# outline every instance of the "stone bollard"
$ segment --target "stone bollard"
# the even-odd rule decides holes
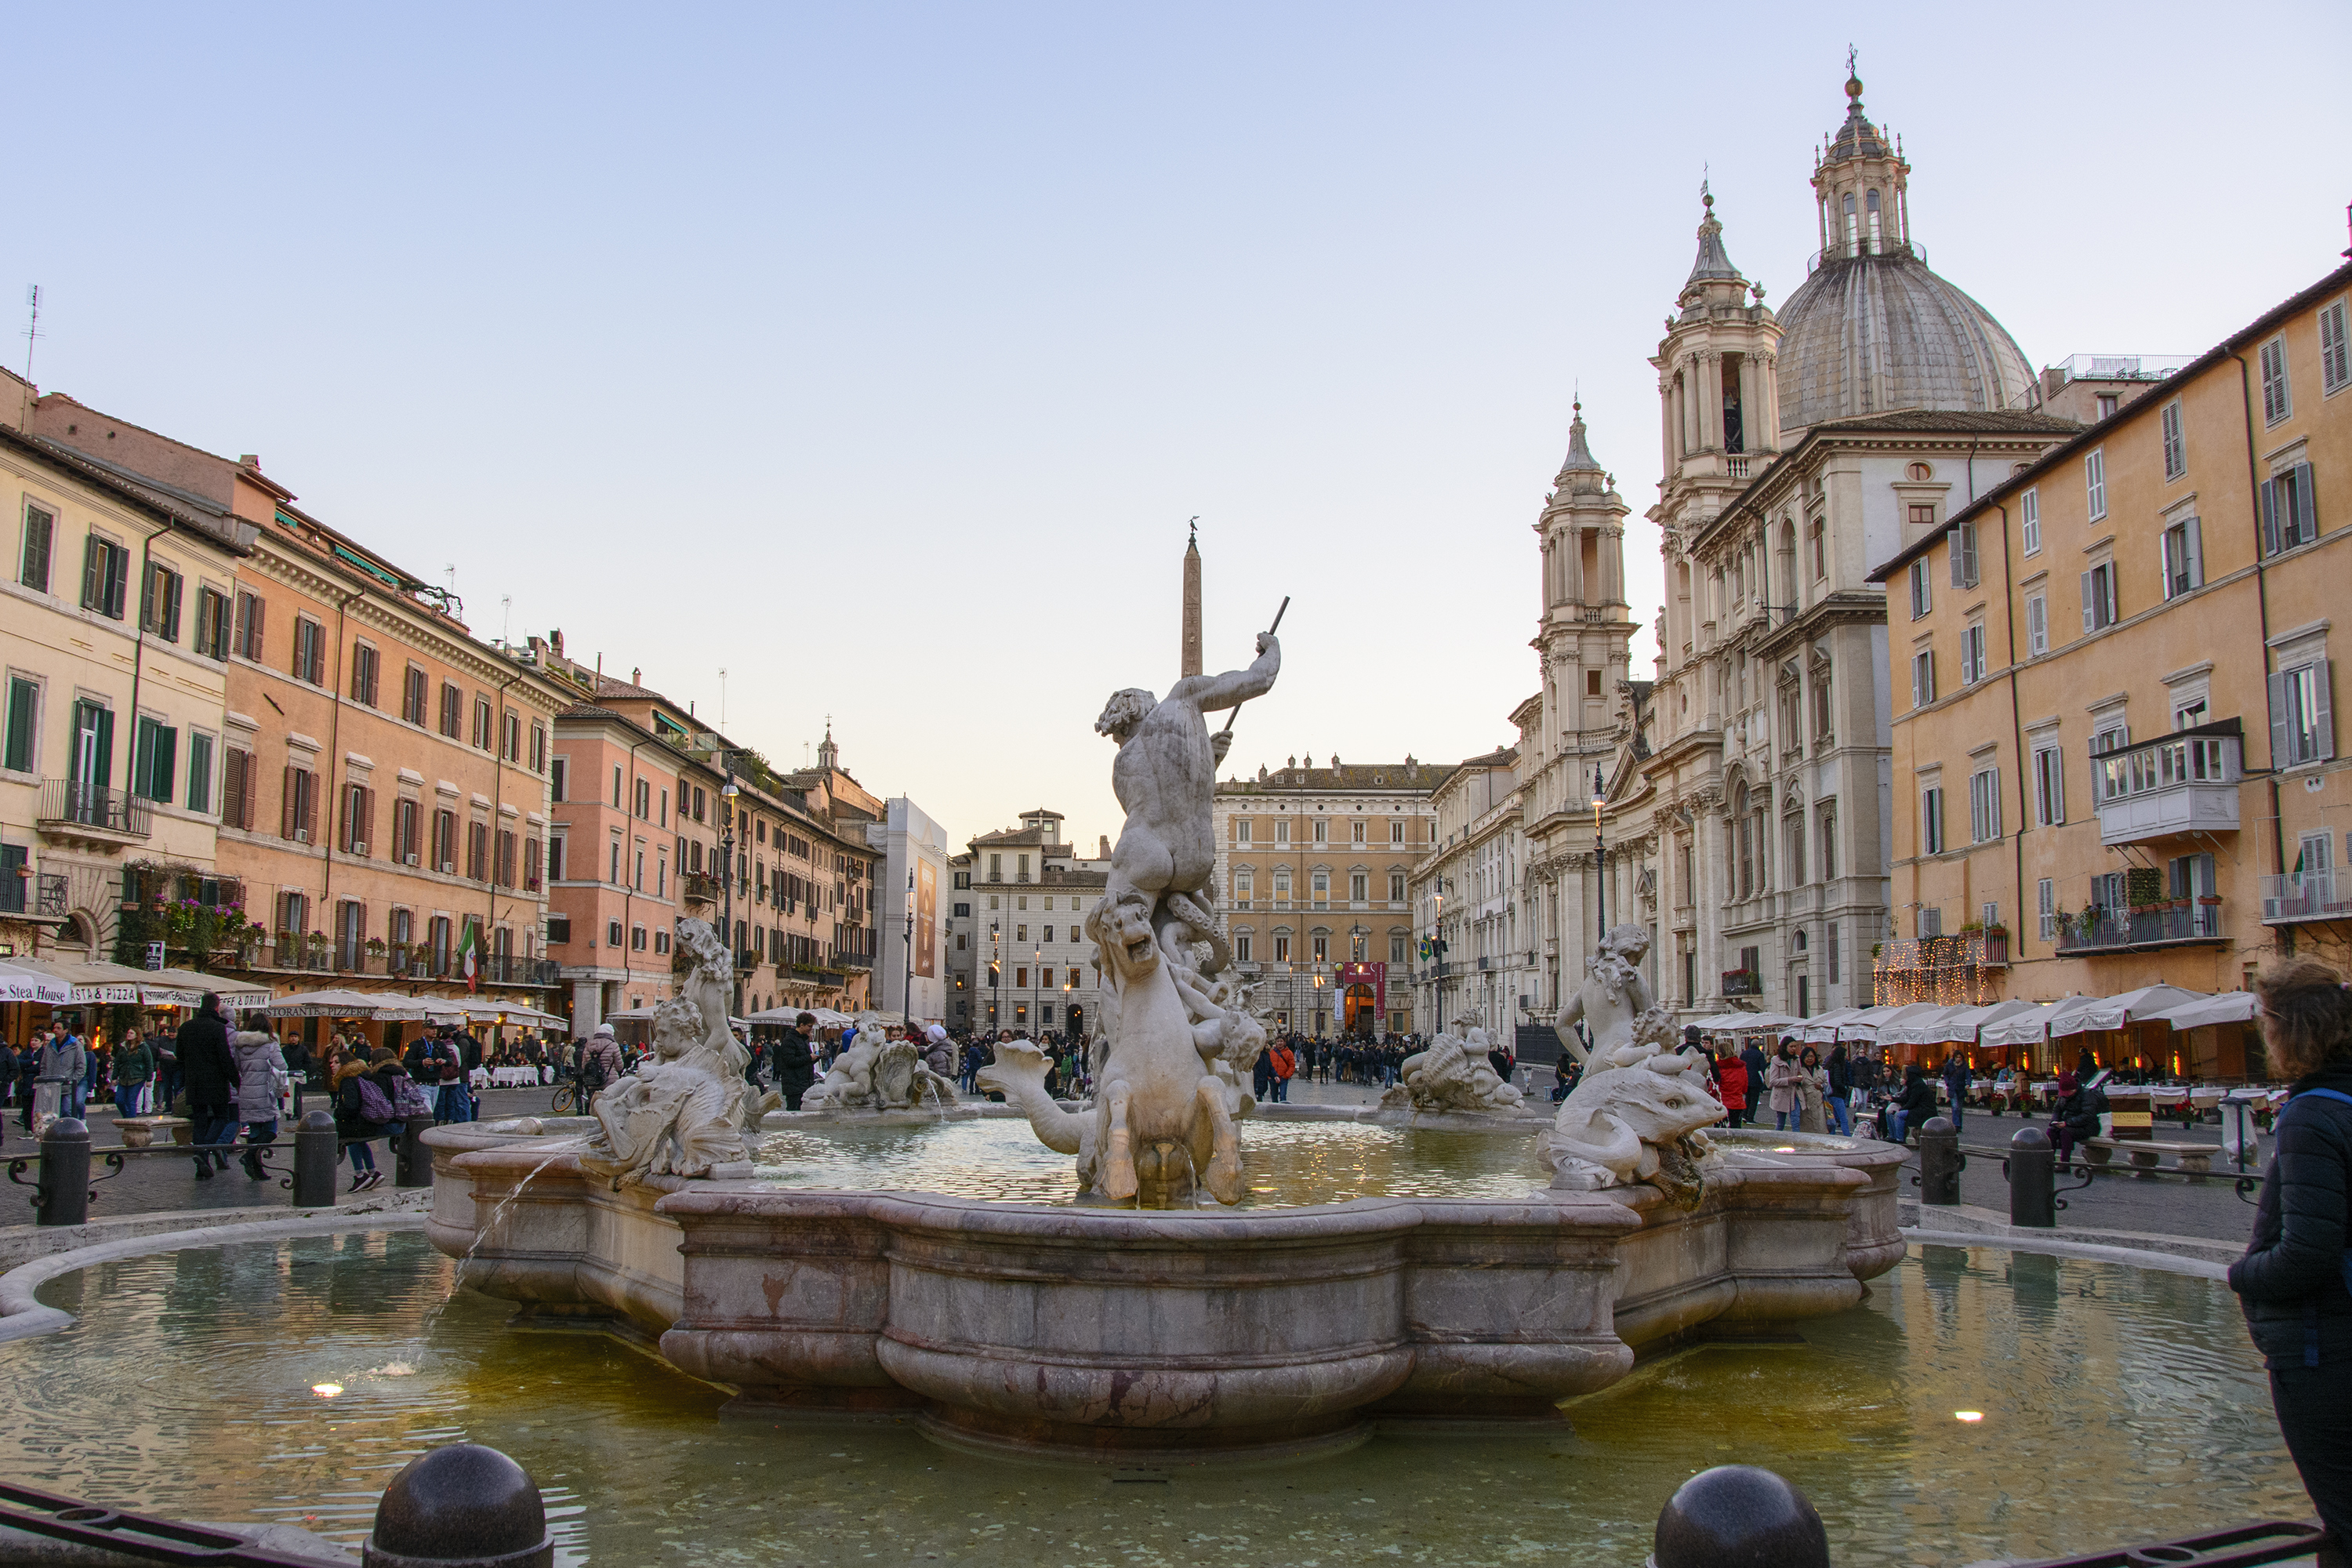
[[[2047,1134],[2039,1126],[2028,1125],[2011,1137],[2008,1160],[2011,1225],[2021,1227],[2055,1228],[2054,1152]]]
[[[1650,1568],[1831,1568],[1825,1525],[1801,1490],[1770,1470],[1735,1464],[1710,1468],[1687,1480],[1668,1501],[1659,1517]]]
[[[63,1115],[48,1123],[40,1141],[40,1158],[35,1202],[37,1226],[79,1226],[88,1222],[90,1189],[91,1140],[85,1121]]]
[[[336,1205],[336,1181],[340,1160],[340,1140],[332,1115],[323,1110],[312,1110],[305,1114],[295,1134],[295,1155],[293,1183],[293,1206],[307,1208]]]
[[[513,1459],[483,1445],[460,1443],[433,1449],[410,1461],[386,1486],[362,1551],[362,1568],[551,1568],[555,1552],[540,1491],[528,1473]]]
[[[1959,1175],[1964,1161],[1959,1150],[1958,1131],[1948,1118],[1939,1115],[1927,1121],[1918,1132],[1920,1170],[1916,1179],[1923,1205],[1950,1206],[1959,1204]]]
[[[422,1134],[436,1124],[434,1116],[424,1114],[404,1119],[396,1161],[395,1184],[396,1188],[425,1188],[433,1185],[434,1176],[431,1151],[422,1142]]]

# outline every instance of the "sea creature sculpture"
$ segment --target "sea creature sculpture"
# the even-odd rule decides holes
[[[856,1035],[822,1079],[803,1096],[803,1110],[908,1110],[954,1105],[957,1093],[952,1082],[933,1072],[922,1059],[923,1046],[917,1041],[887,1037],[893,1027],[878,1013],[868,1011],[857,1015]]]
[[[688,918],[677,922],[677,943],[691,961],[682,995],[658,1005],[653,1023],[654,1057],[597,1096],[590,1109],[600,1126],[581,1149],[581,1163],[589,1169],[619,1179],[652,1174],[694,1177],[748,1174],[751,1170],[744,1130],[755,1124],[762,1108],[761,1094],[743,1077],[749,1056],[727,1027],[726,948],[708,923]]]
[[[1538,1154],[1552,1173],[1554,1189],[1590,1190],[1652,1182],[1685,1208],[1696,1206],[1702,1185],[1699,1164],[1714,1149],[1703,1130],[1724,1117],[1723,1108],[1708,1090],[1703,1068],[1695,1059],[1670,1056],[1640,1065],[1589,1070],[1561,1106],[1553,1126],[1538,1140]],[[1671,1062],[1688,1062],[1688,1067],[1667,1067]]]
[[[1383,1094],[1380,1108],[1384,1112],[1453,1113],[1514,1115],[1525,1100],[1521,1090],[1502,1079],[1488,1062],[1489,1040],[1484,1028],[1471,1027],[1465,1038],[1441,1032],[1425,1050],[1405,1058],[1399,1068],[1400,1081]]]

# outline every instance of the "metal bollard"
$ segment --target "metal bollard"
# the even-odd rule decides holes
[[[1687,1480],[1668,1501],[1659,1518],[1651,1562],[1654,1568],[1718,1568],[1734,1563],[1748,1568],[1831,1568],[1825,1524],[1801,1490],[1772,1471],[1737,1464],[1710,1468]]]
[[[88,1222],[90,1191],[91,1140],[85,1121],[69,1117],[59,1117],[47,1126],[40,1142],[40,1161],[35,1202],[38,1226],[79,1226]]]
[[[295,1134],[295,1159],[292,1184],[294,1207],[331,1207],[336,1205],[336,1184],[340,1152],[339,1139],[333,1117],[324,1110],[312,1110],[304,1116]]]
[[[2008,1163],[2011,1225],[2021,1227],[2055,1228],[2054,1152],[2046,1132],[2039,1127],[2029,1125],[2011,1137]]]
[[[1929,1120],[1919,1131],[1920,1172],[1916,1180],[1920,1189],[1922,1205],[1950,1206],[1959,1205],[1959,1175],[1965,1162],[1959,1151],[1958,1131],[1947,1117],[1937,1116]]]
[[[434,1184],[434,1174],[431,1152],[422,1142],[422,1134],[436,1125],[435,1118],[428,1114],[409,1117],[404,1120],[396,1159],[395,1184],[396,1188],[428,1188]]]
[[[430,1450],[409,1462],[386,1486],[361,1553],[363,1568],[551,1568],[554,1549],[541,1493],[530,1475],[511,1458],[486,1446],[460,1443]]]

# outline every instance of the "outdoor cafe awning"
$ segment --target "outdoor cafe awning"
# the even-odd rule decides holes
[[[2128,1022],[2148,1019],[2182,1005],[2208,999],[2207,994],[2160,984],[2107,998],[2082,997],[2059,1005],[2060,1010],[2046,1022],[2048,1036],[2053,1038],[2097,1030],[2119,1029]]]
[[[1949,1005],[1918,1005],[1903,1010],[1900,1016],[1881,1026],[1877,1033],[1878,1043],[1885,1046],[1937,1044],[1958,1037],[1945,1033],[1946,1022],[1968,1008]]]
[[[1833,1043],[1838,1037],[1839,1026],[1860,1017],[1864,1009],[1845,1006],[1818,1015],[1805,1020],[1800,1035],[1806,1043],[1821,1044]]]
[[[382,1021],[425,1021],[427,1017],[427,999],[393,994],[370,994],[346,989],[330,989],[283,996],[261,1010],[270,1017],[304,1017],[354,1018]]]
[[[2259,1014],[2259,1004],[2252,993],[2240,991],[2214,994],[2149,1016],[2166,1022],[2175,1032],[2225,1024],[2252,1022]]]
[[[72,1001],[72,987],[68,981],[44,969],[27,964],[0,962],[0,1002],[32,1002],[58,1005],[67,1005]]]

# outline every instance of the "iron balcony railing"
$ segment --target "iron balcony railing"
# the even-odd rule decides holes
[[[2268,922],[2352,917],[2352,873],[2327,869],[2284,876],[2266,876],[2262,879],[2263,921]]]
[[[1877,966],[1881,971],[1905,971],[1977,967],[2000,967],[2009,964],[2009,938],[2006,930],[1962,931],[1947,936],[1889,940],[1883,944]]]
[[[2220,900],[2201,900],[2124,910],[2093,910],[2067,921],[2061,926],[2056,945],[2060,954],[2124,951],[2154,944],[2219,940],[2222,934]]]
[[[40,826],[73,826],[142,838],[150,836],[152,829],[150,804],[125,791],[68,779],[53,779],[43,782],[36,822]]]

